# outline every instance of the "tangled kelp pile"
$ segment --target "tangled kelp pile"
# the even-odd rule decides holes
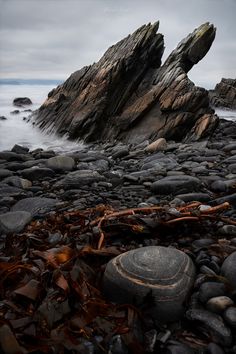
[[[130,304],[116,305],[105,299],[102,293],[102,275],[108,261],[113,257],[128,250],[147,245],[162,245],[175,247],[184,251],[195,261],[203,247],[195,245],[194,240],[212,237],[213,241],[204,247],[211,256],[218,257],[221,262],[236,249],[230,242],[222,237],[217,230],[224,224],[235,225],[236,221],[226,218],[223,213],[231,206],[227,203],[212,207],[196,202],[179,208],[172,208],[168,206],[159,206],[128,209],[116,211],[109,207],[102,205],[92,209],[51,213],[47,218],[33,221],[23,233],[2,236],[0,246],[0,287],[1,295],[0,310],[1,316],[0,341],[3,353],[139,353],[152,352],[158,348],[160,353],[164,353],[173,340],[193,348],[206,348],[211,341],[211,331],[201,331],[185,318],[180,324],[164,325],[146,315],[150,299],[148,299],[139,307]],[[223,277],[218,274],[206,274],[204,276],[212,281]]]

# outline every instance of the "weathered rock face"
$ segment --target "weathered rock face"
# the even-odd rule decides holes
[[[225,108],[236,109],[236,79],[227,79],[223,78],[220,83],[216,85],[214,90],[210,90],[209,93],[211,104],[215,107],[221,107]]]
[[[81,138],[86,141],[107,140],[117,139],[132,142],[136,142],[146,139],[154,140],[161,137],[178,140],[193,140],[198,139],[210,133],[217,124],[218,119],[209,105],[208,93],[205,89],[197,87],[188,79],[187,72],[205,56],[215,38],[215,27],[207,23],[202,25],[185,38],[170,55],[161,67],[161,59],[164,49],[164,43],[162,34],[156,33],[158,29],[158,23],[143,25],[135,32],[108,49],[99,62],[75,72],[62,84],[48,94],[48,98],[35,114],[36,123],[42,128],[54,130],[60,134],[68,133],[70,139]]]

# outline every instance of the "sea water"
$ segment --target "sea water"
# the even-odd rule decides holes
[[[82,143],[72,142],[63,137],[59,137],[54,134],[48,134],[47,132],[39,130],[40,129],[29,122],[27,124],[27,120],[31,113],[31,112],[24,111],[28,109],[35,110],[44,102],[47,97],[47,95],[56,85],[26,85],[28,84],[8,85],[0,85],[0,116],[5,116],[7,120],[0,120],[0,151],[9,150],[16,144],[28,147],[31,150],[38,148],[42,148],[46,150],[53,150],[59,152],[67,152],[80,150],[83,145]],[[25,108],[13,106],[13,100],[17,97],[29,97],[33,104],[23,107]],[[20,114],[11,114],[15,110],[20,110]]]
[[[47,97],[47,94],[56,86],[55,85],[38,85],[20,84],[16,85],[0,84],[0,116],[5,116],[8,120],[0,120],[0,151],[9,150],[16,144],[22,145],[27,147],[31,150],[38,148],[42,148],[46,150],[54,150],[58,152],[68,152],[80,150],[83,145],[81,142],[72,142],[63,137],[59,137],[54,134],[48,134],[47,132],[37,129],[39,128],[26,121],[31,113],[29,112],[25,112],[26,109],[30,109],[35,110],[44,102]],[[13,105],[13,100],[17,97],[29,97],[33,103],[33,104],[24,108],[19,108]],[[226,110],[215,110],[221,119],[222,118],[236,121],[236,111]],[[12,114],[11,112],[17,109],[21,110],[19,114]]]

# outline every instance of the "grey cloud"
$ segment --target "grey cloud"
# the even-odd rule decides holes
[[[56,78],[65,79],[72,72],[99,59],[108,47],[126,36],[144,23],[160,20],[160,32],[164,34],[166,48],[163,60],[170,53],[182,38],[202,23],[208,21],[214,23],[217,28],[217,35],[209,54],[190,72],[190,78],[198,84],[207,87],[213,87],[223,76],[235,77],[235,67],[236,47],[235,43],[236,25],[234,17],[236,12],[236,0],[131,0],[127,1],[99,0],[0,0],[1,11],[0,18],[0,77],[23,77]]]

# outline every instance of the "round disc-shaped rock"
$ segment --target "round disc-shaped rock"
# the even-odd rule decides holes
[[[184,303],[188,295],[194,281],[195,275],[195,269],[191,260],[184,252],[171,248],[165,247],[152,246],[141,248],[126,252],[114,258],[108,263],[105,271],[103,284],[105,293],[110,300],[117,303],[133,303],[137,305],[148,304],[152,315],[162,322],[174,321],[180,318],[184,310]]]

